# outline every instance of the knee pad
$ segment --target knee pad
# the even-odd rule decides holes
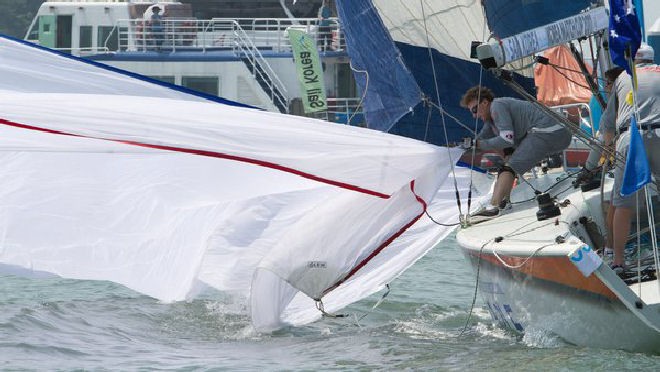
[[[504,172],[508,172],[512,174],[514,178],[516,177],[516,173],[511,167],[507,165],[504,165],[500,167],[498,171],[498,178],[500,174]]]

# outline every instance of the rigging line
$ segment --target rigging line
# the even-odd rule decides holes
[[[572,172],[566,173],[566,176],[557,178],[555,183],[548,187],[544,192],[545,193],[549,192],[552,189],[564,181],[571,178],[576,175],[580,173],[582,171],[574,171],[576,172]]]
[[[632,86],[633,108],[633,112],[635,123],[639,128],[640,119],[638,95],[638,82],[637,71],[630,48],[626,48],[626,53],[627,61],[632,71]],[[651,226],[655,225],[655,217],[653,211],[653,205],[648,190],[648,183],[644,185],[644,192],[645,194],[647,215],[649,219],[648,223]],[[660,266],[660,258],[658,255],[657,238],[655,229],[651,229],[650,232],[656,271]],[[660,286],[657,286],[659,295],[660,293]],[[628,162],[624,162],[625,165]],[[639,250],[642,247],[638,247]]]
[[[491,238],[490,240],[483,244],[480,249],[477,258],[477,264],[475,286],[472,301],[468,315],[464,326],[462,330],[459,334],[459,337],[463,336],[467,329],[471,319],[476,301],[478,291],[480,274],[480,270],[482,258],[482,254],[485,247],[487,245],[493,241]]]
[[[522,226],[521,227],[506,235],[503,237],[510,238],[530,233],[548,226],[554,225],[558,225],[560,223],[570,226],[570,225],[567,221],[558,221],[550,221],[541,225],[530,228],[524,231],[523,228],[526,228],[540,221],[532,221],[532,222]],[[514,239],[508,239],[511,241],[517,241]],[[528,241],[530,240],[525,240]]]
[[[386,283],[386,291],[381,297],[372,307],[369,311],[364,314],[359,318],[356,318],[356,324],[360,327],[359,321],[363,320],[367,315],[369,315],[374,312],[377,307],[382,303],[384,302],[384,301],[390,293],[391,289],[389,282],[387,285]]]
[[[590,75],[585,64],[581,53],[577,51],[575,45],[571,41],[570,46],[571,52],[581,71],[581,73],[589,87],[588,88],[599,103],[600,107],[604,109],[607,105],[605,101],[600,92],[600,90],[592,75]]]
[[[478,136],[478,126],[479,118],[475,116],[474,125],[474,129],[472,132],[474,136],[474,146],[472,146],[471,164],[474,164],[476,157],[476,144]],[[467,204],[467,211],[466,216],[469,216],[472,202],[472,194],[473,184],[474,180],[472,171],[470,174],[470,179]],[[482,40],[486,38],[485,36],[487,28],[487,21],[485,13],[485,5],[482,1],[482,12],[484,20],[483,24],[482,33]],[[479,82],[478,86],[481,87],[483,80],[483,72],[484,70],[482,66],[480,66],[479,71]],[[477,103],[481,103],[481,90],[479,90]]]
[[[571,78],[565,73],[563,72],[554,65],[550,66],[558,73],[564,77],[565,79],[582,88],[589,89],[590,89],[590,87],[575,80]]]
[[[326,312],[324,308],[324,305],[321,299],[316,299],[315,302],[316,308],[321,312],[322,316],[332,318],[342,318],[350,316],[347,314],[334,314]]]
[[[443,114],[450,117],[452,119],[460,126],[464,129],[466,129],[472,135],[474,135],[474,130],[463,123],[456,117],[452,115],[434,102],[427,98],[426,99],[426,104],[427,102],[430,106],[431,105],[437,109]]]
[[[657,271],[660,266],[660,258],[658,246],[657,242],[657,238],[656,229],[654,228],[649,230],[650,232],[652,249],[656,271],[656,278],[657,276]],[[647,213],[649,222],[649,226],[655,226],[655,218],[652,201],[652,197],[648,190],[648,184],[644,186],[645,197],[646,195]],[[660,286],[657,286],[659,293],[660,291]],[[637,249],[640,251],[641,255],[641,249]]]
[[[80,134],[13,122],[6,119],[0,118],[0,124],[4,125],[38,132],[77,138],[82,138],[99,140],[126,145],[159,150],[176,153],[182,153],[199,156],[229,160],[244,163],[251,164],[279,171],[296,175],[310,180],[335,186],[348,190],[378,197],[384,199],[388,199],[392,196],[376,191],[363,188],[359,186],[317,176],[313,174],[272,162],[209,150],[195,149],[169,145],[154,144],[130,140],[126,140],[92,135]]]
[[[430,43],[430,38],[427,23],[424,4],[424,0],[420,0],[422,16],[427,43],[427,47],[433,74],[436,97],[439,106],[442,106],[440,98],[438,82],[433,53]],[[445,141],[448,157],[451,167],[452,176],[455,192],[456,201],[460,216],[462,213],[462,208],[459,190],[456,178],[455,163],[452,158],[451,152],[448,146],[448,137],[445,117],[442,110],[440,112]]]
[[[429,211],[425,211],[426,214],[431,221],[437,225],[447,227],[451,227],[458,226],[461,224],[460,222],[451,224],[444,224],[436,221],[428,212]]]
[[[524,90],[525,89],[516,82],[512,80],[510,76],[506,76],[506,72],[500,70],[495,70],[495,74],[508,86],[525,99],[535,104],[547,115],[555,120],[570,132],[577,138],[592,149],[598,149],[608,156],[613,156],[619,161],[624,161],[623,157],[615,151],[610,149],[602,144],[599,140],[585,134],[581,129],[577,127],[567,119],[541,103],[533,96]]]
[[[423,136],[424,141],[427,141],[428,135],[429,126],[431,119],[433,109],[429,109],[428,112],[426,124],[425,129],[424,138]]]
[[[558,178],[556,182],[550,186],[545,190],[541,193],[547,193],[554,188],[566,180],[580,173],[580,170],[575,172],[569,173],[563,178]],[[520,201],[510,201],[510,205],[515,205],[525,203],[536,200],[536,195],[535,197],[528,199]],[[558,195],[562,194],[575,186],[571,185],[564,190],[557,193],[555,197]],[[531,185],[523,177],[523,181],[525,181],[534,191],[538,191]]]
[[[563,66],[550,62],[547,65],[554,68],[556,70],[564,70],[570,72],[576,73],[582,75],[582,72],[578,70],[573,69]]]
[[[365,75],[365,88],[362,96],[352,115],[351,115],[347,121],[347,124],[350,125],[351,121],[355,116],[358,112],[359,110],[362,106],[367,94],[369,86],[369,74],[368,70],[359,70],[353,67],[352,59],[349,63],[349,68],[350,66],[351,70],[357,73],[364,73]],[[367,126],[368,128],[368,123]]]
[[[638,297],[642,299],[641,288],[641,247],[642,249],[641,242],[641,232],[640,234],[641,227],[641,223],[635,223],[636,227],[637,235],[636,239],[637,251],[637,264],[638,286]],[[636,221],[640,221],[639,195],[640,193],[635,193],[635,202],[636,206],[635,210],[636,214]],[[625,245],[624,247],[624,262],[625,260]],[[647,194],[645,193],[645,199]],[[647,213],[648,215],[648,208]]]

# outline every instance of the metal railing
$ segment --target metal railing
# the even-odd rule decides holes
[[[267,85],[268,89],[265,90],[270,96],[271,101],[283,112],[288,112],[289,100],[287,89],[260,51],[238,23],[233,20],[228,21],[217,21],[220,22],[230,22],[233,27],[233,33],[235,37],[234,48],[234,52],[242,58],[247,60],[246,66],[250,69],[253,76],[259,82]]]
[[[238,28],[242,30],[241,38],[247,37],[257,49],[279,52],[291,52],[292,48],[286,31],[290,28],[301,29],[310,34],[319,41],[318,45],[321,51],[344,51],[346,47],[345,40],[340,25],[336,19],[330,19],[331,24],[327,29],[319,30],[316,18],[291,19],[283,18],[242,18],[234,19],[216,18],[209,20],[165,18],[162,21],[162,31],[153,29],[148,19],[119,20],[114,29],[119,31],[118,39],[119,51],[151,51],[161,49],[175,51],[179,49],[205,51],[212,49],[225,48],[233,48],[237,41],[237,36],[233,29]]]
[[[361,98],[339,98],[329,97],[327,100],[327,110],[322,112],[318,112],[310,115],[310,116],[332,122],[357,126],[366,127],[366,123],[364,114],[360,105]]]
[[[595,139],[596,135],[596,130],[593,121],[591,110],[588,104],[584,103],[574,103],[572,104],[559,105],[550,107],[553,110],[559,113],[565,117],[588,134],[591,134]]]

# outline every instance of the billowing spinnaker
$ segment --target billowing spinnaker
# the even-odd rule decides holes
[[[407,268],[449,231],[418,217],[442,181],[447,177],[449,163],[446,150],[413,140],[364,129],[214,103],[153,87],[141,88],[145,82],[133,84],[124,76],[0,37],[0,82],[9,82],[17,71],[39,70],[22,84],[0,84],[0,269],[11,272],[54,274],[70,278],[113,281],[166,302],[194,297],[199,283],[250,298],[254,324],[263,329],[282,324],[302,324],[318,316],[310,297],[318,297],[339,281],[349,279],[325,295],[328,308],[337,308],[369,295]],[[316,277],[307,268],[320,267],[332,257],[335,270]],[[41,68],[50,62],[66,75],[53,76]],[[364,260],[390,238],[388,245],[369,261]],[[112,89],[95,92],[90,87],[106,83]],[[457,211],[445,216],[453,223]],[[346,278],[358,266],[364,261],[363,268]],[[58,85],[47,90],[49,81]]]

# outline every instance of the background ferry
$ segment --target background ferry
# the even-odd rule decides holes
[[[297,18],[223,18],[197,19],[192,4],[169,0],[153,1],[109,0],[78,0],[74,1],[46,1],[40,7],[25,37],[29,41],[51,48],[173,84],[276,112],[302,114],[301,95],[287,30],[292,27],[304,30],[317,39],[324,39],[325,43],[319,42],[320,55],[324,68],[325,87],[328,98],[328,111],[315,115],[327,120],[345,122],[352,116],[353,124],[362,117],[353,115],[359,101],[340,26],[335,17],[330,20],[332,27],[328,35],[319,34],[317,17]],[[228,5],[225,14],[236,15],[252,14],[269,16],[284,13],[293,16],[289,9],[282,9],[276,0],[268,7],[255,7],[252,1]],[[150,19],[155,6],[160,8],[164,26],[161,32],[152,31]],[[303,13],[315,12],[319,4],[307,2]],[[275,2],[280,8],[278,13]]]

